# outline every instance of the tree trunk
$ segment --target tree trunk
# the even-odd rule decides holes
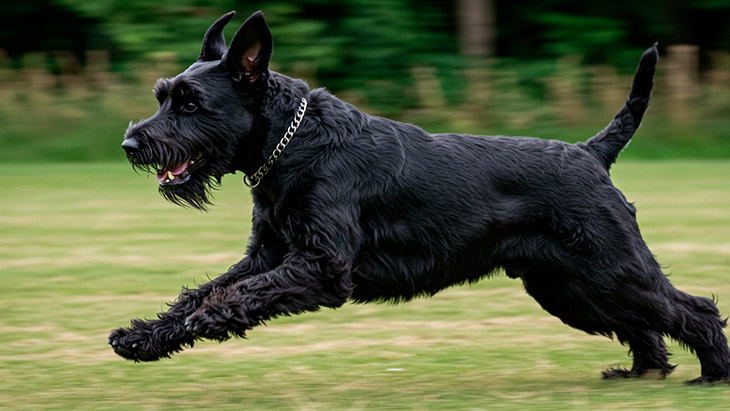
[[[456,0],[457,12],[456,14],[459,33],[461,52],[465,55],[470,57],[485,58],[493,57],[495,51],[496,21],[495,17],[493,0]]]

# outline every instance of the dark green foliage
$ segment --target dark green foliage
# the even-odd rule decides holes
[[[495,58],[485,62],[466,58],[460,50],[458,0],[304,0],[300,1],[184,0],[149,1],[143,0],[38,0],[7,3],[0,11],[0,67],[0,142],[7,147],[0,159],[98,160],[117,157],[119,138],[127,122],[147,114],[155,103],[147,85],[157,77],[171,76],[194,61],[200,52],[200,37],[213,20],[229,10],[238,10],[238,20],[258,9],[263,10],[276,38],[272,68],[307,81],[312,86],[323,86],[366,111],[426,126],[429,130],[532,135],[578,141],[595,132],[596,117],[621,105],[601,106],[606,101],[589,86],[596,76],[591,67],[604,66],[604,72],[630,75],[640,52],[657,40],[662,58],[659,67],[658,97],[647,121],[661,123],[631,147],[633,152],[645,148],[670,153],[727,157],[729,142],[726,134],[730,109],[727,87],[720,87],[730,71],[730,59],[717,58],[730,53],[730,4],[726,0],[581,2],[574,0],[493,1],[496,18]],[[693,44],[699,46],[699,83],[690,86],[700,100],[689,103],[696,124],[668,122],[668,139],[656,131],[675,116],[662,105],[677,100],[668,90],[671,82],[661,80],[669,71],[666,47],[675,44]],[[573,88],[568,93],[585,112],[573,114],[554,93],[568,82]],[[105,60],[94,69],[89,50],[104,50]],[[236,24],[226,28],[225,35],[230,41]],[[80,82],[71,76],[92,73]],[[726,74],[711,81],[712,72]]]

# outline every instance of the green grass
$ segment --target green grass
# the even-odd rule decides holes
[[[108,332],[135,317],[152,317],[185,286],[222,272],[241,258],[250,227],[251,203],[239,177],[227,177],[216,199],[219,205],[207,214],[173,207],[157,196],[155,179],[136,175],[123,163],[85,164],[31,164],[0,165],[2,192],[0,208],[0,409],[206,409],[349,410],[372,409],[414,410],[471,409],[715,409],[730,401],[730,387],[692,387],[680,382],[700,375],[698,362],[675,343],[669,344],[678,370],[667,380],[600,381],[600,371],[612,365],[631,365],[625,348],[605,338],[585,335],[543,312],[515,281],[501,276],[472,286],[450,289],[433,298],[400,305],[356,305],[272,321],[268,326],[253,330],[247,340],[201,344],[168,360],[138,365],[118,358],[106,344]],[[703,296],[718,295],[721,312],[730,315],[730,162],[645,162],[623,161],[614,167],[615,182],[637,206],[644,236],[679,288]]]

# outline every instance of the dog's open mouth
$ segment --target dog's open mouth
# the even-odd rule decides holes
[[[179,164],[173,165],[166,168],[157,170],[156,175],[158,181],[160,185],[175,185],[184,183],[189,180],[192,175],[191,173],[200,166],[200,159],[195,160],[191,159]]]

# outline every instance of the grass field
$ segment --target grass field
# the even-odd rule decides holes
[[[451,289],[429,300],[419,300],[398,306],[356,305],[277,320],[249,333],[249,340],[201,344],[168,360],[138,365],[118,358],[106,344],[108,332],[135,317],[153,317],[181,288],[222,272],[241,258],[250,226],[251,204],[239,177],[227,177],[216,198],[218,206],[206,214],[169,205],[156,194],[156,179],[135,175],[124,162],[99,164],[0,164],[0,409],[171,409],[353,410],[370,409],[414,410],[521,409],[719,409],[730,403],[730,386],[686,387],[681,381],[699,376],[698,361],[672,341],[670,348],[679,367],[667,380],[601,381],[600,371],[612,365],[631,365],[625,348],[607,338],[584,335],[543,312],[524,292],[519,282],[500,276],[472,286]],[[644,236],[679,288],[704,296],[717,295],[723,315],[730,315],[730,162],[623,162],[614,167],[615,182],[637,206]]]

